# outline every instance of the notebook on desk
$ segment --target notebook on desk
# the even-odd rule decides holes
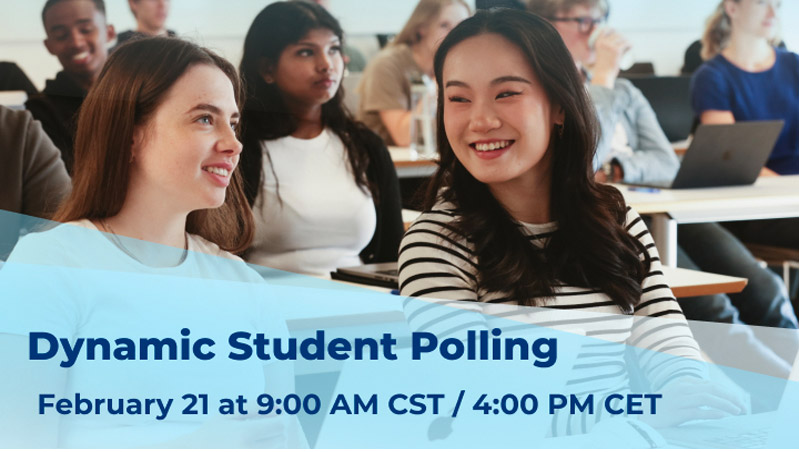
[[[690,145],[686,152],[676,177],[671,181],[656,181],[630,185],[636,185],[660,188],[677,189],[715,187],[753,184],[758,177],[770,154],[782,129],[784,120],[739,122],[733,124],[713,125],[700,125],[697,129]]]
[[[336,271],[331,272],[331,278],[335,280],[339,280],[394,289],[398,289],[398,267],[397,262],[390,262],[388,263],[367,264],[358,266],[338,268]]]

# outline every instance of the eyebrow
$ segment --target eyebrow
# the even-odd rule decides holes
[[[508,82],[518,82],[532,85],[532,82],[522,77],[508,75],[510,76],[505,76],[499,77],[491,81],[490,84],[492,86]],[[445,88],[453,86],[454,87],[462,87],[467,88],[470,86],[464,82],[456,80],[451,80],[446,83]]]
[[[92,19],[81,19],[73,23],[72,25],[62,24],[58,24],[52,25],[49,29],[50,32],[59,31],[57,30],[67,29],[74,25],[81,26],[88,24],[92,24]]]
[[[218,107],[214,105],[210,104],[198,104],[187,111],[187,114],[197,111],[206,111],[220,116],[224,116],[222,110]],[[240,117],[240,113],[236,110],[231,117],[237,119]]]
[[[298,42],[293,44],[293,45],[300,46],[310,46],[314,47],[319,45],[318,44],[310,41],[300,41]],[[332,39],[328,41],[328,44],[333,43],[340,43],[341,40],[337,37],[333,37]]]

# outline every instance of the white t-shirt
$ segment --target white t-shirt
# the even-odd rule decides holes
[[[338,136],[326,128],[319,136],[311,139],[301,139],[289,136],[264,142],[264,179],[253,209],[256,225],[256,234],[247,258],[251,263],[298,273],[317,275],[326,275],[335,268],[362,264],[359,255],[373,237],[376,226],[376,213],[371,194],[356,185],[343,144]]]
[[[154,398],[174,400],[169,416],[162,420],[154,419],[155,415],[61,415],[58,442],[59,447],[148,447],[189,434],[209,420],[209,416],[182,414],[189,401],[182,398],[185,394],[208,394],[209,401],[241,394],[257,395],[272,388],[282,392],[293,387],[291,363],[254,359],[230,360],[228,338],[235,332],[263,333],[271,337],[287,337],[288,331],[275,306],[277,301],[260,276],[239,259],[199,236],[189,235],[187,258],[174,267],[154,268],[142,264],[124,252],[86,219],[58,226],[45,232],[29,234],[21,239],[0,272],[0,286],[5,291],[0,303],[0,333],[26,336],[33,332],[44,332],[74,345],[78,339],[101,338],[111,343],[111,359],[88,358],[86,341],[74,365],[59,366],[67,358],[62,344],[54,358],[27,362],[49,372],[67,372],[64,388],[30,387],[31,392],[52,392],[58,398],[75,399],[77,392],[86,399],[109,398],[117,405],[119,400]],[[217,355],[209,360],[200,359],[193,350],[188,350],[185,360],[179,351],[176,359],[155,359],[151,349],[149,359],[141,359],[141,338],[171,339],[180,344],[185,337],[192,344],[200,338],[210,338],[216,343],[209,349]],[[134,341],[136,359],[122,359],[116,355],[119,338]],[[18,410],[37,410],[39,401],[34,400]],[[53,346],[40,339],[38,351],[43,352]],[[302,434],[293,434],[294,443]]]

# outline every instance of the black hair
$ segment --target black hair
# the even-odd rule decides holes
[[[53,6],[63,1],[68,1],[66,0],[47,0],[42,10],[42,21],[44,25],[45,20],[46,12]],[[97,10],[103,14],[103,16],[106,16],[106,12],[104,0],[91,0]]]
[[[440,45],[434,60],[435,76],[438,84],[437,139],[441,160],[427,192],[426,208],[430,209],[442,199],[455,205],[460,215],[452,224],[455,231],[474,244],[479,269],[478,282],[482,289],[492,292],[508,293],[521,304],[528,305],[554,297],[558,286],[566,285],[601,289],[627,314],[641,297],[641,284],[649,270],[650,260],[644,246],[626,231],[627,206],[621,193],[613,187],[595,182],[593,164],[598,135],[594,110],[572,58],[558,33],[548,21],[531,13],[504,9],[479,12],[453,29]],[[552,105],[560,106],[564,114],[563,133],[550,133],[551,172],[550,217],[559,225],[542,251],[537,250],[520,229],[520,225],[495,199],[487,185],[475,179],[457,159],[447,138],[444,121],[444,64],[448,54],[455,46],[467,39],[482,34],[500,35],[523,53]]]
[[[289,45],[297,42],[313,29],[327,29],[333,32],[343,44],[343,32],[337,20],[322,7],[313,3],[301,1],[282,1],[269,4],[255,18],[245,38],[243,54],[239,70],[245,89],[245,99],[241,122],[243,150],[240,164],[245,179],[245,193],[252,206],[259,191],[263,178],[263,153],[260,142],[288,136],[297,129],[296,120],[290,113],[276,84],[264,82],[261,72],[264,65],[276,66],[284,49]],[[343,142],[356,184],[365,190],[370,191],[374,199],[378,199],[377,185],[367,179],[366,171],[369,165],[369,153],[367,147],[371,133],[364,125],[354,120],[351,114],[343,104],[343,87],[339,87],[334,97],[322,106],[322,125],[332,130]]]

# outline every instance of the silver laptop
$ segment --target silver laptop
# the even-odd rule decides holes
[[[695,132],[693,140],[685,154],[678,172],[673,181],[653,181],[634,185],[671,189],[680,189],[743,185],[749,185],[754,183],[772,151],[784,124],[783,120],[739,122],[733,124],[713,125],[699,125]]]

